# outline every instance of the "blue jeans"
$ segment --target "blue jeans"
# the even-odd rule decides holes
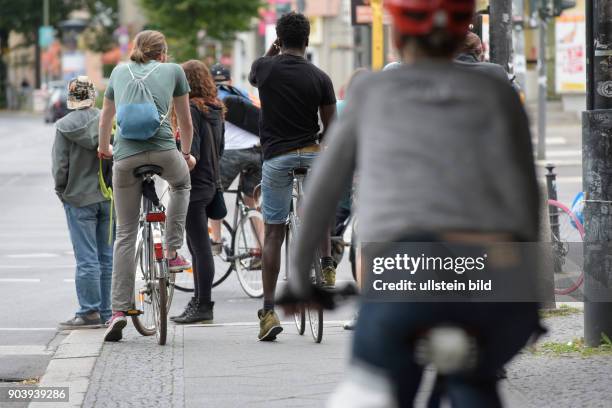
[[[280,155],[264,161],[262,169],[262,213],[265,224],[284,224],[288,218],[291,203],[293,180],[290,172],[294,169],[300,167],[310,167],[312,163],[319,153],[315,152],[292,152]]]
[[[496,388],[498,380],[497,373],[527,342],[531,335],[540,331],[538,305],[534,303],[424,303],[395,302],[391,303],[365,303],[361,306],[353,342],[352,358],[354,362],[382,370],[388,375],[393,384],[400,407],[412,407],[420,384],[424,369],[414,361],[414,340],[424,330],[440,324],[454,324],[471,330],[479,342],[479,359],[475,368],[469,372],[438,378],[436,387],[430,399],[428,407],[438,407],[441,394],[445,394],[451,401],[453,407],[488,408],[502,407]]]
[[[110,297],[111,289],[113,247],[109,242],[110,202],[106,201],[82,207],[74,207],[68,204],[64,204],[70,236],[77,265],[75,279],[78,302],[80,307],[76,314],[83,315],[93,312],[99,312],[104,322],[111,317]]]

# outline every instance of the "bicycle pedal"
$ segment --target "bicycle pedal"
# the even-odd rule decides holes
[[[129,316],[138,316],[144,314],[144,312],[140,310],[134,309],[130,309],[132,310],[128,310],[126,314]]]

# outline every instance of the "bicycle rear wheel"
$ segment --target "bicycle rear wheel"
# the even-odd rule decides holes
[[[240,221],[236,229],[232,246],[233,250],[234,268],[236,272],[238,280],[242,288],[247,295],[254,298],[259,298],[263,296],[262,263],[262,244],[257,231],[257,227],[263,228],[263,218],[261,213],[255,210],[250,210]]]
[[[290,265],[291,251],[290,245],[293,235],[293,231],[295,231],[295,227],[292,220],[289,225],[288,224],[286,229],[285,244],[285,272],[287,276]],[[306,312],[304,307],[300,306],[297,311],[293,315],[295,324],[299,335],[303,335],[305,333],[306,323]]]
[[[580,288],[584,280],[583,263],[583,249],[584,227],[574,213],[566,205],[554,200],[548,200],[549,209],[551,221],[551,240],[555,273],[555,294],[560,295],[567,295],[575,291]]]
[[[143,314],[131,316],[132,322],[137,331],[144,336],[153,336],[156,332],[156,320],[151,296],[152,292],[150,263],[148,261],[148,257],[145,250],[142,238],[140,238],[137,245],[136,260],[136,270],[134,292],[134,309],[139,310]]]
[[[166,277],[160,278],[154,281],[153,289],[152,293],[153,307],[155,311],[156,323],[157,327],[156,334],[157,341],[159,345],[165,345],[167,336],[167,321],[168,304],[167,291],[168,283]]]
[[[323,334],[323,309],[317,308],[307,307],[307,312],[312,336],[315,342],[319,344],[322,340]],[[312,270],[313,275],[312,277],[313,283],[320,287],[323,283],[322,271],[319,251],[316,250]]]

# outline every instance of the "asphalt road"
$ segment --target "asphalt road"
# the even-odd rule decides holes
[[[74,260],[62,206],[54,194],[51,176],[51,151],[54,135],[54,126],[44,124],[42,117],[29,114],[0,112],[0,204],[0,382],[4,382],[38,377],[43,373],[55,344],[63,338],[56,331],[57,322],[71,318],[77,307],[74,286]],[[580,123],[575,119],[568,119],[567,115],[553,112],[549,117],[548,161],[557,163],[559,200],[569,205],[581,186]],[[215,320],[220,323],[256,321],[256,312],[260,301],[247,298],[238,285],[236,278],[232,276],[212,293],[216,301]],[[328,319],[346,319],[353,312],[350,307],[329,315]],[[177,311],[186,303],[188,296],[178,292],[172,307]],[[347,262],[343,262],[339,271],[338,280],[350,280]]]

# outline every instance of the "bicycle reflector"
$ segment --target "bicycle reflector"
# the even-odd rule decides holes
[[[165,212],[149,212],[146,216],[146,221],[149,222],[165,222],[166,218],[166,216]]]
[[[155,257],[157,261],[161,261],[163,258],[163,248],[162,243],[154,243],[154,247]]]

